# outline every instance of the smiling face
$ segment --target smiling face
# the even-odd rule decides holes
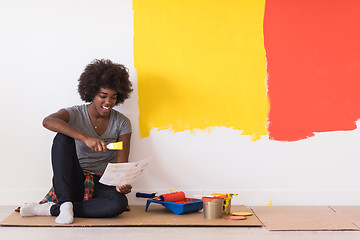
[[[98,93],[97,93],[92,101],[91,106],[93,110],[97,113],[99,117],[105,117],[109,115],[111,110],[115,105],[117,100],[117,93],[115,90],[106,88],[100,88]]]

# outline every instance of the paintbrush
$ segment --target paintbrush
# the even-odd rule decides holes
[[[109,143],[107,146],[108,149],[111,150],[122,150],[123,148],[123,142],[121,141],[119,142]]]

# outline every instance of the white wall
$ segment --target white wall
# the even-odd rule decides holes
[[[134,190],[129,196],[132,204],[143,204],[145,200],[134,198],[135,191],[158,192],[167,192],[171,189],[185,191],[188,196],[216,192],[229,192],[240,193],[234,200],[235,204],[256,205],[265,205],[271,203],[277,205],[358,205],[360,201],[360,190],[358,174],[360,167],[360,131],[323,133],[309,139],[291,143],[271,141],[266,137],[253,143],[248,136],[241,136],[240,132],[222,127],[216,127],[209,133],[202,131],[171,133],[167,131],[152,130],[149,138],[140,139],[138,126],[137,81],[133,58],[133,21],[132,2],[128,0],[65,0],[61,1],[39,0],[1,0],[0,5],[0,54],[1,93],[0,144],[1,155],[0,194],[0,205],[11,205],[40,200],[51,185],[50,147],[54,133],[45,130],[41,124],[43,117],[61,108],[81,103],[77,90],[77,80],[84,67],[95,58],[108,58],[125,65],[129,68],[135,91],[130,99],[118,109],[127,115],[132,121],[134,130],[130,160],[135,161],[149,156],[153,156],[153,161],[141,179],[133,184]]]

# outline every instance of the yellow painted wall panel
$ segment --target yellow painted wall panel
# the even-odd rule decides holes
[[[241,130],[243,135],[251,135],[253,139],[259,139],[263,135],[267,135],[267,117],[269,109],[269,104],[266,89],[266,64],[263,34],[263,21],[265,0],[247,1],[171,0],[133,0],[134,16],[134,57],[138,80],[139,98],[139,119],[141,135],[146,138],[152,128],[169,129],[174,132],[186,130],[201,129],[217,126],[223,126]]]

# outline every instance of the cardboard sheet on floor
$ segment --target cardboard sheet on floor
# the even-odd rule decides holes
[[[122,214],[115,218],[102,219],[96,218],[91,219],[89,218],[75,218],[73,224],[67,225],[55,224],[55,217],[21,217],[19,213],[15,212],[1,222],[0,225],[7,226],[25,226],[54,227],[58,226],[65,227],[113,227],[130,226],[134,227],[159,226],[163,227],[168,226],[190,226],[213,227],[217,226],[226,227],[261,227],[262,225],[255,215],[249,217],[245,220],[236,220],[218,219],[210,220],[204,219],[202,212],[191,213],[180,215],[175,215],[169,210],[159,205],[151,205],[146,213],[145,210],[145,206],[131,206],[131,211]],[[250,211],[252,210],[244,206],[232,206],[232,211]]]
[[[335,212],[334,210],[327,206],[260,206],[256,207],[251,207],[253,211],[268,230],[276,231],[289,230],[356,230],[360,230],[357,226],[352,223],[349,219]]]
[[[350,221],[360,229],[360,206],[331,206],[331,207],[337,214],[342,216],[346,218]]]

